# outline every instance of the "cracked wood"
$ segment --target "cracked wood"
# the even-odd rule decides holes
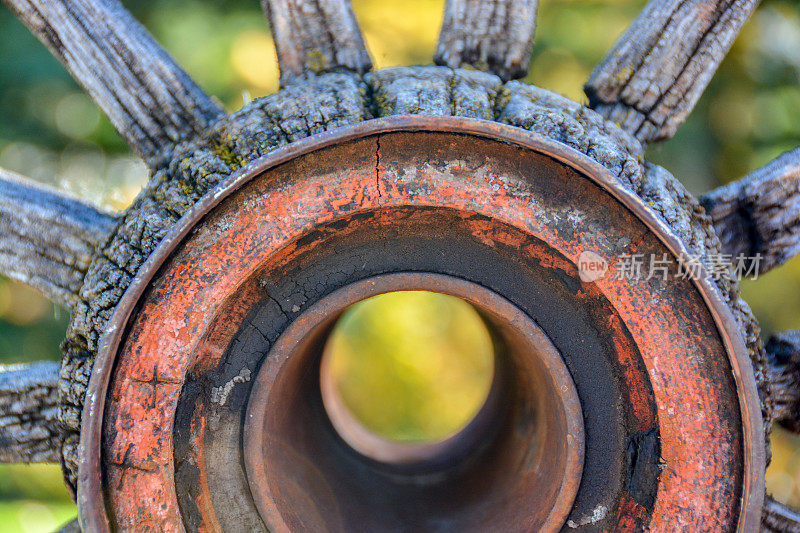
[[[770,394],[774,404],[774,419],[788,429],[795,432],[800,432],[800,330],[780,332],[772,336],[766,346],[769,365],[769,372]]]
[[[757,272],[763,273],[786,262],[800,252],[800,149],[795,149],[780,156],[768,164],[742,179],[701,196],[700,201],[713,221],[715,230],[721,242],[723,253],[749,256],[762,255]]]
[[[20,365],[0,366],[0,462],[57,462],[60,457],[60,443],[62,431],[57,418],[59,400],[58,383],[60,365],[54,361]]]
[[[364,73],[371,69],[372,64],[349,0],[262,0],[262,5],[271,25],[277,53],[282,85],[296,78],[300,78],[310,73],[316,74],[336,70],[346,70],[358,73]]]
[[[651,0],[630,27],[620,38],[593,72],[585,87],[592,108],[645,143],[670,138],[690,113],[744,24],[760,0]]]
[[[152,168],[168,160],[174,145],[203,133],[224,111],[205,94],[122,6],[117,0],[3,0],[40,40],[45,44],[95,100],[128,143]]]
[[[116,222],[116,218],[66,194],[44,186],[0,168],[0,273],[37,289],[53,301],[68,308],[74,308],[86,272],[97,249],[106,242]]]
[[[467,65],[496,74],[505,81],[524,77],[528,72],[535,28],[538,0],[447,0],[442,27],[434,60],[435,64],[456,68]]]
[[[762,512],[762,533],[800,533],[800,513],[777,501],[767,495]]]

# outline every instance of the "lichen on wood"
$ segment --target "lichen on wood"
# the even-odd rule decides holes
[[[310,74],[318,74],[339,70],[363,73],[371,69],[372,64],[349,0],[262,0],[262,5],[271,25],[277,53],[282,85]]]

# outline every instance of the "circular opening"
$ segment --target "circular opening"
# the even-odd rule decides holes
[[[554,531],[560,529],[572,505],[581,477],[584,441],[581,409],[575,386],[559,353],[541,329],[516,306],[490,290],[462,279],[431,273],[403,273],[378,276],[350,284],[317,301],[293,320],[273,345],[253,383],[244,426],[244,451],[248,482],[261,516],[271,530],[442,530],[479,530],[505,527],[516,530]],[[348,442],[348,432],[335,427],[331,408],[323,399],[325,384],[334,382],[324,374],[332,331],[352,306],[375,296],[399,291],[427,291],[450,295],[469,303],[488,327],[494,345],[489,392],[475,404],[482,405],[461,430],[452,424],[448,438],[441,429],[436,442],[395,442],[367,430],[367,434],[380,439],[372,449]],[[351,412],[354,427],[366,428]]]
[[[355,304],[346,310],[333,326],[323,349],[320,373],[322,400],[332,424],[342,438],[357,451],[376,460],[399,463],[408,462],[435,451],[446,441],[456,436],[473,422],[489,396],[495,373],[495,347],[487,325],[472,305],[457,297],[429,291],[397,291],[372,297]]]

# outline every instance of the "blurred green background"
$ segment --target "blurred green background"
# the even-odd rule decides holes
[[[331,387],[357,421],[374,433],[389,440],[406,443],[427,443],[443,440],[459,432],[473,419],[485,402],[493,381],[495,356],[492,338],[484,321],[470,304],[456,297],[427,291],[398,291],[375,296],[351,306],[336,323],[323,351],[322,380],[330,379]]]
[[[690,118],[674,139],[649,149],[649,158],[671,170],[695,194],[741,176],[800,143],[800,13],[794,0],[766,0],[746,27]],[[132,155],[105,118],[53,58],[5,8],[0,8],[0,165],[116,209],[127,205],[147,178],[144,166]],[[277,88],[277,68],[270,34],[256,0],[128,0],[124,3],[207,91],[217,96],[230,111]],[[592,68],[644,5],[644,0],[541,0],[531,73],[525,80],[585,103],[581,88]],[[430,63],[440,23],[443,0],[352,0],[377,67]],[[68,318],[65,312],[23,287],[0,278],[0,363],[59,358],[58,348]],[[0,531],[47,531],[75,514],[56,466],[0,466]],[[759,280],[744,282],[744,292],[766,332],[800,327],[800,260],[796,259]],[[768,474],[768,485],[778,498],[800,506],[800,439],[777,431],[774,462]]]

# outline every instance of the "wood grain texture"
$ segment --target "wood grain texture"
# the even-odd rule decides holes
[[[779,502],[775,501],[772,497],[766,496],[762,514],[762,527],[761,531],[764,533],[800,533],[800,513]]]
[[[728,51],[741,28],[760,0],[651,0],[630,27],[620,38],[593,72],[585,87],[592,108],[642,141],[649,142],[671,138],[691,111]]]
[[[132,148],[153,168],[167,160],[175,144],[200,134],[223,113],[219,106],[206,95],[122,6],[117,0],[3,0],[31,30],[56,56],[99,105]]]
[[[349,0],[262,0],[262,6],[270,22],[276,47],[282,85],[307,75],[342,70],[363,73],[371,69],[372,64]]]
[[[54,361],[20,365],[0,366],[0,462],[58,462],[60,455],[60,444],[62,431],[57,418],[59,401],[58,384],[60,365]]]
[[[700,201],[713,221],[715,230],[721,241],[723,252],[734,255],[743,254],[750,257],[760,253],[762,258],[759,264],[759,275],[789,260],[800,252],[800,149],[795,149],[780,156],[768,164],[740,180],[702,195]]]
[[[769,365],[770,394],[774,403],[774,420],[794,432],[800,432],[800,330],[780,332],[772,336],[767,343],[766,347]]]
[[[398,67],[385,69],[368,74],[365,79],[370,88],[375,116],[385,116],[401,114],[420,114],[432,116],[459,116],[491,120],[495,117],[494,105],[502,82],[497,76],[483,72],[463,69],[454,69],[432,66],[421,67]]]
[[[53,301],[71,309],[75,306],[78,293],[95,252],[108,239],[116,222],[115,217],[66,194],[34,182],[0,168],[0,274],[22,282],[39,290]]]
[[[434,61],[438,65],[456,68],[467,65],[496,74],[505,81],[523,77],[527,74],[532,50],[538,0],[446,0],[443,22]]]

